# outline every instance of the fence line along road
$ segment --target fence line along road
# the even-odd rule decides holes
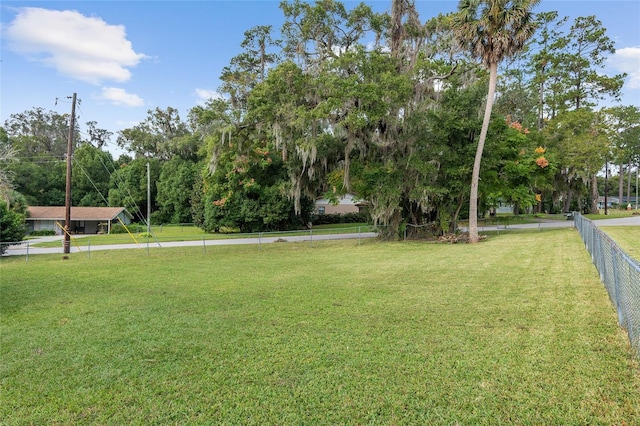
[[[378,232],[363,232],[328,234],[313,234],[306,232],[300,235],[284,235],[270,236],[260,235],[253,237],[244,237],[224,239],[196,239],[188,241],[159,241],[151,240],[139,243],[96,245],[78,247],[71,244],[70,253],[79,253],[87,251],[135,249],[161,247],[217,246],[224,245],[238,245],[271,243],[284,241],[289,242],[297,242],[329,240],[340,240],[351,239],[372,238],[377,236]],[[62,254],[62,247],[31,247],[32,244],[62,240],[61,236],[38,238],[22,242],[18,244],[11,244],[5,252],[4,256],[26,256],[40,254]]]
[[[129,243],[83,246],[79,248],[71,243],[70,253],[77,253],[86,251],[134,249],[161,247],[217,246],[222,245],[231,245],[272,243],[284,240],[288,242],[303,242],[308,241],[356,239],[377,237],[379,233],[371,231],[365,232],[360,230],[361,227],[353,228],[345,227],[344,230],[351,229],[357,232],[332,233],[316,233],[312,231],[298,231],[296,235],[291,235],[291,232],[270,232],[248,234],[244,236],[237,234],[236,238],[220,239],[195,239],[188,241],[161,241],[151,240],[140,243]],[[17,244],[10,244],[4,255],[9,256],[25,256],[41,254],[56,254],[61,253],[62,247],[33,247],[33,245],[45,242],[62,241],[62,236],[44,236],[21,242]],[[573,226],[573,221],[562,221],[553,220],[549,221],[540,221],[535,223],[509,224],[479,227],[480,232],[510,229],[548,228],[568,227]],[[363,226],[364,229],[371,230],[372,226]],[[461,227],[460,232],[466,232],[467,228]],[[334,231],[341,231],[337,227]],[[89,237],[88,235],[79,238]]]
[[[326,234],[315,233],[301,230],[300,235],[287,235],[268,236],[270,233],[248,234],[244,237],[224,239],[195,239],[190,241],[170,242],[162,242],[150,241],[136,244],[132,243],[84,246],[80,248],[71,244],[70,253],[76,253],[88,250],[94,251],[103,250],[138,249],[142,248],[165,247],[210,246],[272,243],[283,239],[290,242],[371,238],[378,236],[377,232],[361,232]],[[40,254],[57,254],[62,253],[62,247],[33,247],[33,245],[43,242],[61,241],[62,236],[48,236],[24,241],[18,244],[11,244],[4,255],[25,256]],[[575,221],[567,220],[541,220],[535,223],[525,223],[507,224],[479,227],[479,232],[524,229],[539,229],[573,227]],[[635,225],[640,226],[640,216],[625,218],[598,220],[597,226]],[[459,231],[466,232],[467,228],[461,227]],[[366,225],[365,229],[372,229]]]

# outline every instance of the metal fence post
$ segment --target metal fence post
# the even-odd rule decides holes
[[[612,249],[612,260],[613,286],[616,298],[615,301],[616,305],[616,309],[618,316],[618,322],[620,326],[625,327],[622,305],[622,301],[618,269],[618,261],[616,252]]]

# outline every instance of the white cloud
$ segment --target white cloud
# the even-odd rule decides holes
[[[131,42],[127,40],[124,26],[109,24],[97,17],[88,17],[72,10],[60,11],[30,7],[21,9],[17,16],[6,28],[4,35],[10,49],[33,60],[41,61],[46,65],[56,69],[62,74],[76,79],[98,85],[102,81],[112,81],[123,82],[130,79],[131,73],[128,68],[135,66],[147,56],[133,51]]]
[[[140,97],[138,95],[127,93],[124,89],[112,87],[102,87],[101,98],[109,101],[115,105],[122,106],[136,107],[144,105],[144,100]]]
[[[640,89],[640,47],[627,47],[625,48],[617,49],[615,54],[609,60],[610,64],[619,71],[624,72],[628,74],[628,87],[631,89]]]
[[[390,53],[391,50],[389,46],[385,44],[379,45],[377,47],[375,41],[369,41],[366,46],[366,50],[369,52],[373,51],[376,49],[380,49],[381,52],[386,53]]]
[[[196,88],[195,93],[198,99],[198,103],[203,104],[207,101],[211,99],[223,99],[223,96],[215,90],[207,89]]]

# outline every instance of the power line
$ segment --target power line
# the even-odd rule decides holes
[[[74,159],[73,161],[74,167],[79,167],[91,184],[95,190],[100,196],[104,202],[106,206],[110,206],[110,205],[108,201],[104,196],[95,183],[84,167],[80,164]]]
[[[130,212],[132,214],[144,223],[146,224],[147,220],[143,217],[137,204],[130,190],[126,184],[122,178],[121,180],[116,171],[115,165],[112,158],[110,157],[110,162],[112,167],[111,171],[104,162],[102,157],[98,156],[99,160],[107,172],[119,191],[124,194],[123,200],[126,208],[128,202],[130,206],[136,207],[134,211],[133,207]]]

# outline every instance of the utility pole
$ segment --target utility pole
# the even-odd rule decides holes
[[[606,160],[605,171],[605,177],[604,198],[604,214],[608,216],[608,205],[607,207],[608,201],[608,160]]]
[[[640,163],[638,163],[638,164],[636,167],[636,210],[638,210],[638,173],[640,173]]]
[[[147,173],[147,239],[151,235],[150,230],[150,221],[151,208],[151,204],[150,177],[150,163],[148,162],[146,163]]]
[[[76,93],[73,93],[72,100],[72,105],[68,140],[66,166],[66,181],[65,204],[65,218],[64,241],[64,254],[70,254],[70,234],[69,234],[71,226],[71,192],[72,160],[75,124]]]

